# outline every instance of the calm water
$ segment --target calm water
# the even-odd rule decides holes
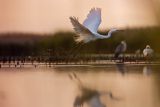
[[[129,107],[160,107],[160,66],[156,65],[103,65],[101,66],[58,66],[50,68],[41,67],[37,68],[0,68],[0,107],[83,107]]]

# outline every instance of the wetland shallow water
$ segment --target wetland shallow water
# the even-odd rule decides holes
[[[110,107],[160,107],[160,65],[130,65],[118,64],[116,65],[82,66],[55,66],[50,68],[44,67],[40,67],[34,68],[30,67],[18,68],[0,68],[0,107],[81,107],[79,106],[88,107],[105,107],[103,106]],[[102,93],[110,93],[109,95]]]

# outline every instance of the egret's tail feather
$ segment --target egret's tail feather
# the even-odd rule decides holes
[[[84,40],[83,36],[77,35],[75,35],[74,38],[77,44],[78,44],[84,41]]]

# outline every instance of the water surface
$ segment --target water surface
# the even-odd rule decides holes
[[[21,68],[0,68],[0,107],[82,107],[80,106],[87,107],[105,107],[103,106],[110,107],[160,107],[160,69],[159,65],[127,65],[120,64],[116,65],[110,65],[88,66],[57,66],[49,68],[45,67],[31,68],[33,67]]]

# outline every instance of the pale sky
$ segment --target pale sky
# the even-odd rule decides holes
[[[84,22],[83,21],[86,17],[89,11],[92,7],[98,7],[102,9],[102,24],[100,25],[100,29],[107,29],[113,27],[119,28],[132,27],[136,27],[157,26],[158,24],[158,14],[156,14],[157,10],[157,4],[156,6],[158,0],[0,0],[0,32],[32,32],[49,33],[53,32],[58,31],[72,30],[72,26],[68,18],[70,16],[74,16],[79,17],[80,22]]]

